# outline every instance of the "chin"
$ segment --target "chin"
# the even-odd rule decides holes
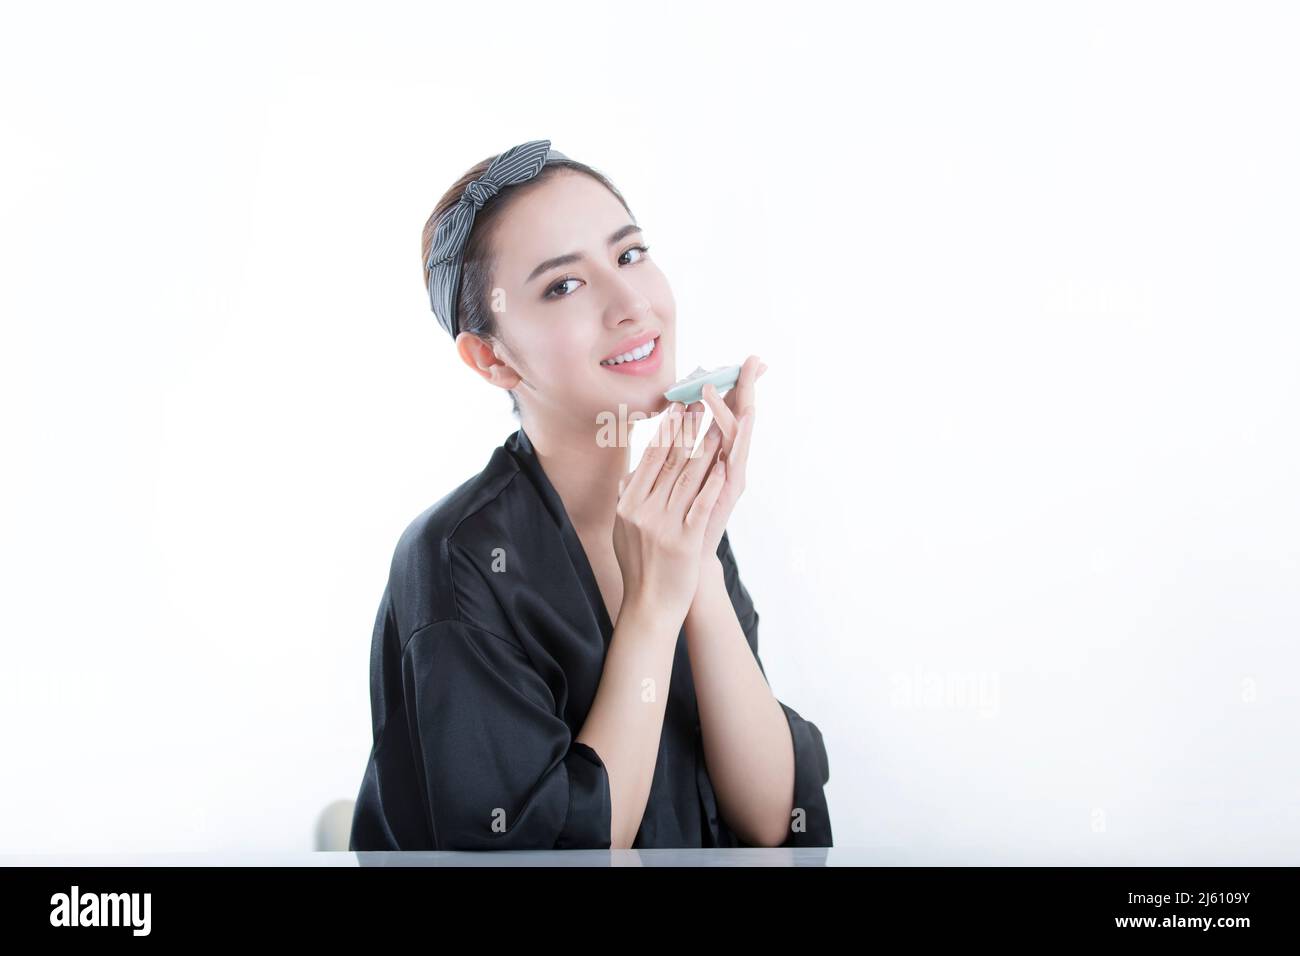
[[[676,381],[675,374],[676,364],[672,349],[663,345],[661,335],[652,361],[642,370],[633,367],[620,372],[615,372],[603,367],[598,370],[596,377],[602,397],[597,404],[602,408],[621,415],[651,418],[663,413],[670,403],[663,394]]]
[[[601,407],[616,412],[622,405],[626,414],[640,413],[648,417],[659,414],[668,407],[669,402],[663,394],[674,382],[671,366],[659,370],[656,374],[643,377],[627,377],[622,381],[602,382],[601,396],[597,403]]]

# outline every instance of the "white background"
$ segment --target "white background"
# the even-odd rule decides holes
[[[822,728],[831,759],[830,802],[837,846],[893,847],[893,860],[961,862],[1295,863],[1300,857],[1297,654],[1300,631],[1300,406],[1298,22],[1285,4],[445,4],[30,4],[7,8],[0,34],[0,405],[3,409],[0,533],[2,851],[308,849],[323,806],[355,797],[371,742],[367,671],[371,630],[396,538],[413,516],[478,470],[515,425],[507,399],[459,365],[418,281],[420,230],[436,199],[472,162],[536,137],[610,175],[631,204],[677,297],[680,370],[764,358],[749,485],[730,526],[739,564],[762,617],[760,650],[776,695]]]

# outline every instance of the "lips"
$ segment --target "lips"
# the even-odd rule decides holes
[[[618,346],[601,360],[602,364],[621,356],[625,356],[659,338],[659,332],[649,331],[623,340]]]
[[[657,333],[649,333],[627,341],[634,343],[601,362],[602,368],[614,373],[636,375],[657,372],[662,366],[662,350]]]

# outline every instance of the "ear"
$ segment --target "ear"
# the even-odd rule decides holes
[[[507,390],[514,388],[520,383],[521,377],[511,366],[497,357],[492,345],[475,334],[462,331],[457,336],[455,344],[459,356],[463,362],[477,374],[492,384]]]

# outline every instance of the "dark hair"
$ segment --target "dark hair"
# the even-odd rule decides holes
[[[506,187],[486,201],[476,212],[472,227],[463,249],[461,272],[456,305],[456,325],[459,330],[471,333],[486,341],[498,341],[498,331],[490,300],[492,291],[491,274],[494,264],[491,254],[491,240],[495,225],[514,198],[523,190],[546,181],[565,170],[587,175],[606,187],[619,201],[635,222],[635,218],[620,192],[602,173],[582,163],[569,159],[548,161],[533,178],[523,183]],[[427,264],[437,226],[459,200],[466,186],[484,174],[496,155],[479,162],[466,171],[439,200],[422,231],[422,276],[427,298],[429,274]],[[520,408],[514,390],[509,390],[513,415],[519,420]]]

